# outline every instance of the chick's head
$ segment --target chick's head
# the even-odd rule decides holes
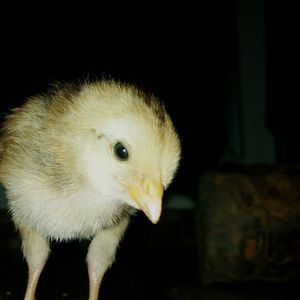
[[[83,127],[87,131],[83,131],[79,143],[80,152],[79,156],[80,170],[82,177],[102,194],[108,198],[119,200],[126,204],[143,211],[154,224],[158,221],[161,213],[163,191],[167,188],[174,176],[177,169],[180,157],[180,142],[170,118],[164,108],[153,95],[148,95],[133,87],[107,82],[106,83],[90,85],[84,88],[79,98],[83,98],[74,106],[77,113],[86,115]]]

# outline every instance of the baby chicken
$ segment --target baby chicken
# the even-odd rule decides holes
[[[49,245],[51,240],[64,241],[75,239],[91,239],[87,255],[89,282],[89,300],[98,300],[99,287],[104,274],[114,261],[116,249],[126,229],[132,214],[137,210],[142,210],[153,223],[158,222],[161,212],[163,190],[167,188],[173,178],[179,163],[181,149],[179,139],[171,120],[165,109],[154,96],[147,94],[133,86],[116,82],[110,81],[85,82],[78,84],[57,84],[48,92],[28,99],[23,106],[12,110],[2,127],[0,147],[1,151],[0,179],[6,189],[10,212],[13,220],[22,237],[22,249],[28,265],[28,281],[25,300],[33,300],[39,278],[49,254]]]

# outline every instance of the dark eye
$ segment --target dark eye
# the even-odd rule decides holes
[[[121,142],[117,142],[115,145],[113,151],[114,149],[114,154],[116,157],[118,159],[122,161],[127,161],[129,156],[128,150],[127,149]]]

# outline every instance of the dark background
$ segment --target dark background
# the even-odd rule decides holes
[[[189,193],[195,186],[196,174],[202,169],[217,162],[225,142],[225,116],[226,84],[231,77],[235,30],[234,25],[234,5],[230,1],[226,3],[191,5],[175,4],[165,7],[148,3],[139,7],[123,5],[111,2],[111,8],[103,1],[103,9],[97,8],[98,15],[90,8],[83,7],[82,15],[86,9],[92,14],[85,25],[81,15],[71,16],[72,20],[62,28],[56,21],[64,16],[55,16],[51,23],[54,28],[43,28],[37,33],[40,22],[47,23],[49,16],[37,16],[33,27],[21,24],[10,37],[14,46],[7,44],[8,48],[6,55],[2,56],[4,68],[4,82],[1,95],[1,111],[5,111],[23,102],[26,97],[44,90],[51,81],[72,80],[88,76],[93,77],[112,77],[133,83],[155,94],[164,102],[174,121],[182,140],[183,152],[182,168],[178,178],[190,178],[180,187]]]
[[[175,124],[182,142],[183,151],[181,164],[178,174],[167,195],[184,194],[196,201],[198,179],[201,174],[220,165],[228,142],[228,102],[233,89],[240,90],[238,20],[237,1],[203,1],[194,4],[179,2],[164,5],[145,2],[137,4],[100,1],[95,7],[72,4],[65,13],[60,6],[42,7],[39,12],[29,14],[19,6],[17,15],[5,22],[2,42],[1,67],[2,79],[0,99],[2,117],[10,109],[24,102],[27,97],[42,91],[53,81],[75,80],[88,76],[92,78],[110,77],[133,83],[146,90],[154,93],[164,102]],[[198,288],[197,254],[194,238],[193,216],[184,212],[178,216],[178,225],[174,220],[162,222],[158,230],[154,228],[142,217],[137,217],[130,228],[119,255],[119,262],[107,276],[104,288],[104,299],[110,299],[110,290],[117,286],[122,292],[126,290],[122,284],[130,277],[135,282],[128,286],[128,299],[152,299],[198,299],[197,296],[179,296]],[[266,95],[265,126],[274,138],[276,155],[275,162],[299,163],[300,159],[299,150],[299,122],[298,113],[299,91],[298,18],[295,4],[264,0],[263,8],[266,60]],[[41,282],[40,295],[48,295],[43,288],[59,295],[67,289],[69,295],[85,294],[87,290],[86,273],[84,262],[85,246],[72,243],[63,246],[53,245],[54,251]],[[22,293],[25,287],[26,268],[15,245],[16,260],[9,250],[11,246],[3,242],[3,253],[10,253],[3,270],[13,270],[11,274],[2,279],[3,288],[15,294]],[[223,290],[223,286],[217,288],[217,294],[202,291],[202,297],[222,297]],[[249,293],[231,286],[227,296],[232,298],[231,289],[239,291],[245,296]],[[127,299],[125,295],[121,298],[115,290],[111,299]],[[262,299],[266,299],[273,289],[268,287]],[[138,275],[147,272],[146,283]],[[290,288],[280,287],[283,295]],[[66,253],[73,253],[70,259],[66,259]],[[6,224],[8,233],[14,231]],[[83,272],[75,273],[74,266]],[[158,272],[154,265],[160,265]],[[73,280],[70,274],[77,274]],[[185,286],[193,287],[186,291]],[[66,275],[57,276],[58,272]]]
[[[21,103],[29,96],[45,90],[52,81],[74,80],[89,76],[93,78],[110,77],[133,83],[157,95],[166,105],[174,121],[182,140],[183,150],[183,158],[177,179],[184,193],[194,193],[198,175],[207,169],[213,167],[220,161],[227,143],[228,132],[232,129],[227,127],[228,107],[229,98],[241,89],[239,59],[238,12],[236,0],[229,1],[203,1],[198,5],[174,3],[165,7],[148,2],[142,5],[127,4],[123,5],[117,2],[100,2],[100,8],[84,6],[71,7],[68,15],[59,7],[47,7],[34,14],[27,14],[27,10],[5,23],[3,27],[1,65],[3,79],[0,96],[2,114]],[[294,6],[288,3],[279,5],[274,1],[266,0],[262,2],[264,7],[263,26],[265,42],[266,92],[266,127],[276,139],[276,146],[279,150],[285,147],[290,152],[276,156],[278,161],[299,161],[299,154],[291,144],[299,144],[298,133],[297,106],[299,95],[297,84],[299,79],[298,72],[299,62],[297,40],[297,28],[298,22]],[[255,12],[248,10],[255,25]],[[246,7],[248,1],[242,2]]]

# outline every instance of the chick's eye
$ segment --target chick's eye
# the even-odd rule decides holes
[[[119,142],[115,144],[114,149],[114,154],[117,159],[123,161],[127,161],[129,157],[129,155],[128,151],[124,145],[121,143]]]

